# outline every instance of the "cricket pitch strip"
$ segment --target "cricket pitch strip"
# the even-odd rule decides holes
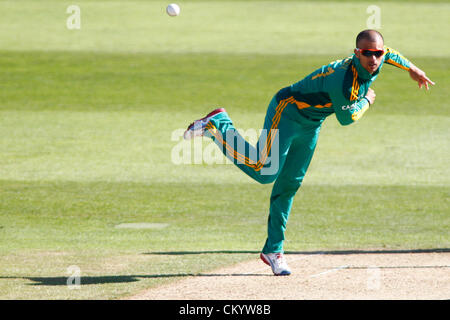
[[[173,283],[149,289],[127,298],[133,300],[305,300],[349,300],[353,299],[364,300],[372,299],[379,300],[432,300],[450,298],[450,253],[447,249],[427,252],[413,251],[398,252],[380,251],[364,251],[301,253],[286,253],[287,261],[292,271],[291,276],[274,276],[269,266],[265,265],[256,254],[254,260],[184,278]]]

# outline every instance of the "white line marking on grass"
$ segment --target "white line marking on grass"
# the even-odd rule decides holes
[[[348,265],[344,265],[342,266],[341,266],[331,269],[328,270],[320,273],[309,276],[309,278],[314,278],[327,274],[334,272],[336,272],[343,269],[349,268],[349,266]]]

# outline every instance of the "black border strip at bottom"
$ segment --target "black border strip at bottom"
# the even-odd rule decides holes
[[[45,300],[2,300],[0,306],[5,316],[9,310],[16,319],[22,316],[43,316],[46,320],[50,317],[70,316],[88,318],[99,315],[103,320],[105,316],[123,317],[127,320],[138,317],[148,319],[274,319],[274,317],[285,316],[289,319],[307,318],[307,312],[313,312],[314,317],[320,314],[326,315],[330,313],[334,316],[339,315],[361,319],[369,316],[393,316],[398,315],[403,317],[408,314],[414,315],[428,307],[432,307],[434,312],[440,308],[448,310],[450,305],[449,300],[438,301],[428,300],[409,301],[403,300],[347,300],[343,301],[333,300],[193,300],[160,300],[138,301],[132,300],[125,301],[107,300],[69,300],[65,301],[57,300],[53,301]]]

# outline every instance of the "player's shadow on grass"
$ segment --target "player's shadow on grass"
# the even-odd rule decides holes
[[[400,254],[423,253],[439,253],[450,252],[450,248],[434,248],[430,249],[394,249],[390,250],[386,249],[374,250],[340,250],[318,251],[285,251],[285,254],[299,254],[310,255],[314,254],[323,255],[336,255],[359,254]],[[178,251],[156,252],[149,252],[143,253],[150,255],[189,255],[212,254],[259,254],[261,251],[249,251],[217,250],[211,250],[207,251]]]
[[[235,250],[209,250],[205,251],[177,251],[155,252],[147,252],[143,254],[154,255],[187,255],[208,254],[258,254],[261,252],[259,251],[255,251]]]
[[[232,277],[241,276],[245,277],[249,276],[272,277],[271,273],[264,274],[254,273],[196,273],[179,273],[175,274],[162,274],[140,275],[95,276],[85,276],[81,275],[80,280],[80,285],[93,285],[117,283],[127,283],[136,282],[144,279],[167,278],[200,277]],[[325,251],[286,251],[285,254],[303,254],[307,255],[318,254],[340,255],[351,254],[396,254],[419,253],[437,253],[450,252],[450,248],[433,248],[435,249],[389,250],[347,250]],[[158,252],[148,252],[143,254],[154,255],[187,255],[210,254],[259,254],[259,251],[210,250],[212,251],[180,251]],[[74,283],[68,283],[68,277],[20,277],[33,282],[28,285],[37,286],[67,286]],[[0,279],[17,279],[17,277],[4,277],[0,276]]]
[[[133,275],[128,276],[124,276],[120,275],[121,276],[80,276],[80,285],[95,285],[99,284],[122,283],[127,283],[139,281],[138,277]],[[68,277],[25,277],[23,278],[32,281],[29,285],[36,286],[67,286],[76,284],[74,281],[68,282]]]
[[[107,276],[80,276],[80,286],[87,285],[93,285],[117,283],[128,283],[140,281],[143,279],[170,278],[197,277],[215,277],[258,276],[272,276],[271,274],[235,273],[200,273],[196,274],[192,273],[180,273],[176,274],[163,274],[141,275],[129,275]],[[36,286],[68,286],[76,284],[74,281],[68,282],[69,277],[22,277],[21,279],[33,281],[27,285]],[[0,277],[0,279],[17,279],[17,277]]]

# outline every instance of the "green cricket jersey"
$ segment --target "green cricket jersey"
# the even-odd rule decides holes
[[[300,113],[306,118],[319,121],[334,113],[335,113],[338,120],[342,125],[347,125],[352,123],[359,119],[369,107],[369,101],[365,97],[371,84],[377,77],[382,67],[384,62],[398,67],[405,70],[409,70],[411,64],[409,60],[402,56],[399,52],[388,47],[385,47],[385,53],[378,69],[372,75],[362,67],[359,60],[354,54],[342,60],[335,61],[323,66],[300,81],[280,90],[275,98],[279,101],[292,97],[297,105]]]

